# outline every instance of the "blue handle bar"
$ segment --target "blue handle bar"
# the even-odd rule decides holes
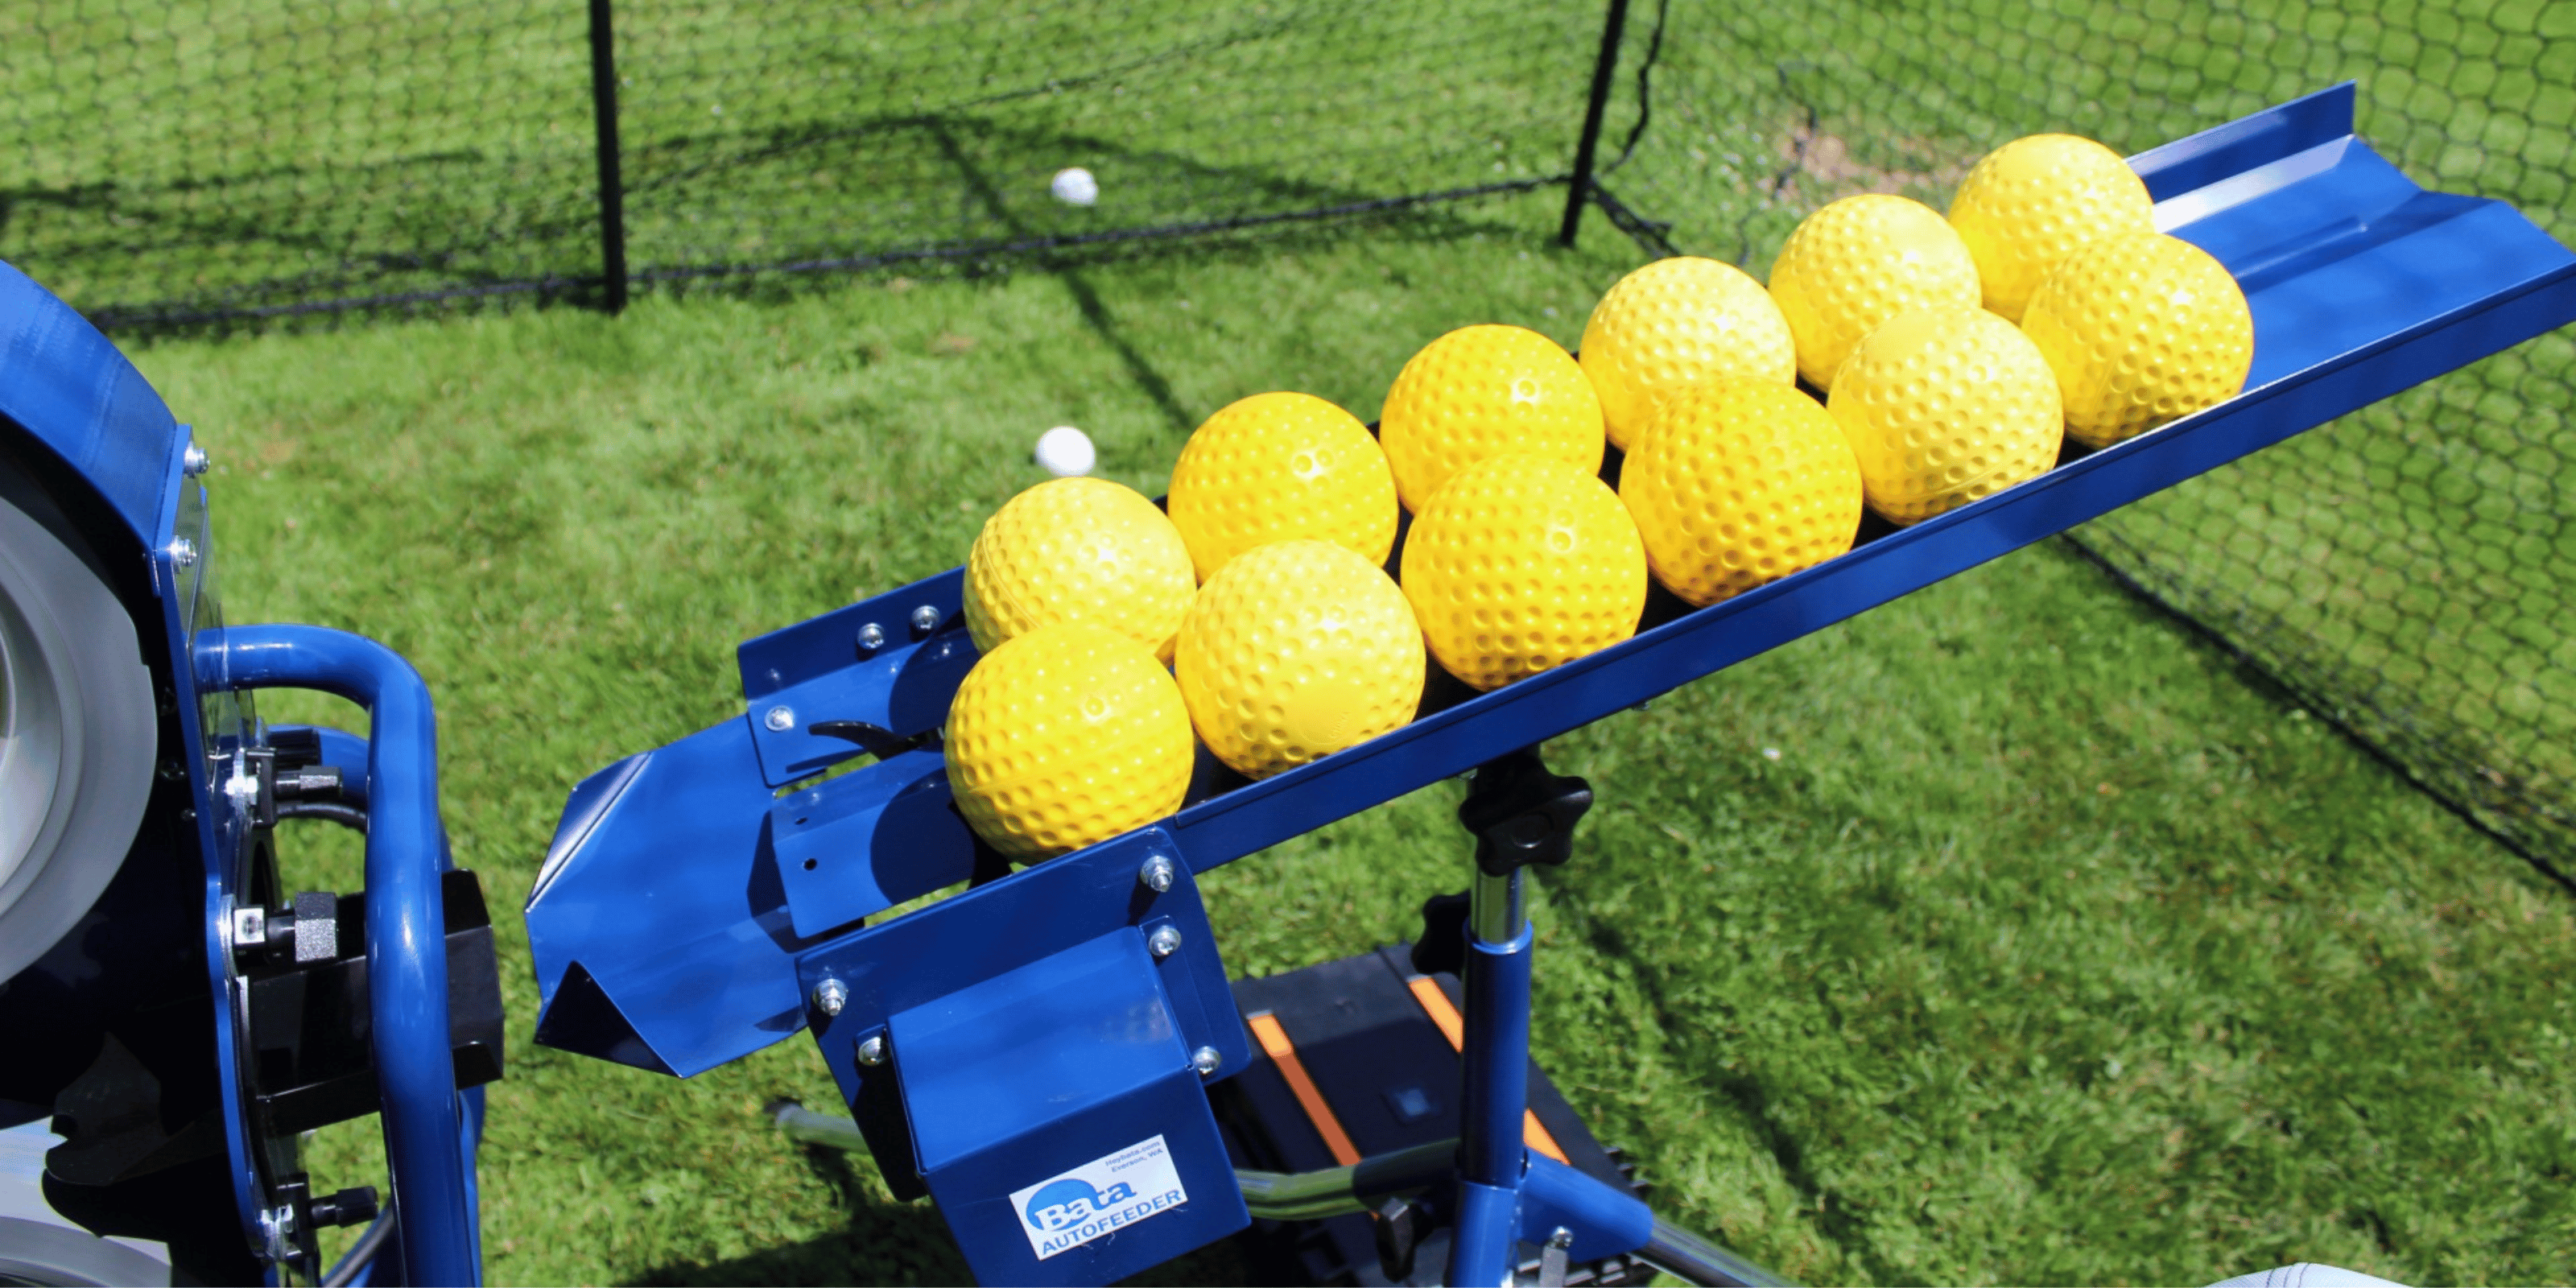
[[[367,751],[366,926],[373,1055],[381,1089],[383,1129],[398,1215],[404,1282],[417,1285],[479,1285],[480,1271],[470,1173],[450,1046],[446,943],[440,872],[448,866],[437,796],[435,714],[426,684],[405,659],[380,643],[346,632],[297,624],[226,627],[198,650],[197,672],[207,688],[309,688],[355,701],[371,714]]]

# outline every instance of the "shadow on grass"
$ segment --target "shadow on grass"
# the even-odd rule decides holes
[[[810,1147],[802,1151],[804,1164],[832,1190],[850,1219],[846,1229],[805,1242],[722,1260],[670,1263],[648,1271],[635,1282],[648,1285],[692,1286],[698,1285],[966,1284],[974,1281],[943,1220],[931,1202],[893,1203],[881,1199],[862,1179],[850,1156],[830,1148]],[[1139,1285],[1187,1285],[1249,1282],[1242,1252],[1232,1240],[1223,1240],[1123,1281]]]
[[[1125,145],[1096,135],[940,113],[655,140],[627,148],[626,218],[631,288],[638,293],[795,297],[866,274],[981,276],[1035,261],[1060,274],[1076,266],[1230,245],[1275,248],[1349,227],[1430,218],[1436,227],[1472,198],[1562,181],[1548,177],[1442,189],[1415,168],[1389,172],[1388,192],[1288,175],[1269,162],[1214,164],[1173,148]],[[22,268],[65,284],[73,304],[122,339],[227,336],[526,305],[595,307],[602,297],[594,195],[574,175],[531,172],[511,158],[439,154],[362,168],[318,167],[241,178],[214,204],[176,188],[147,191],[108,186],[54,197],[72,225],[14,250]],[[1046,194],[1042,178],[1067,157],[1120,176],[1115,207],[1067,208]],[[237,280],[188,283],[190,254],[216,257]],[[1085,316],[1106,327],[1097,293],[1069,278]],[[315,184],[338,192],[321,204],[305,195]],[[1150,391],[1160,375],[1137,372]]]
[[[806,1167],[831,1189],[849,1218],[845,1229],[813,1240],[730,1259],[669,1263],[646,1272],[637,1282],[650,1285],[917,1283],[969,1283],[973,1278],[935,1208],[929,1202],[893,1203],[876,1196],[864,1182],[846,1154],[828,1148],[810,1147],[800,1151]]]

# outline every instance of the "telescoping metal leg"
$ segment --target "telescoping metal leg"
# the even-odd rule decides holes
[[[1534,864],[1558,865],[1570,858],[1573,829],[1593,800],[1583,778],[1550,774],[1533,747],[1498,759],[1479,769],[1459,818],[1478,839],[1465,945],[1461,1112],[1455,1216],[1446,1280],[1451,1285],[1511,1285],[1521,1242],[1542,1244],[1541,1278],[1559,1281],[1568,1262],[1631,1253],[1696,1284],[1775,1284],[1778,1278],[1652,1216],[1633,1195],[1550,1159],[1530,1157],[1524,1143],[1530,1046],[1533,931],[1526,914],[1525,870]]]
[[[1532,934],[1525,915],[1522,873],[1516,868],[1498,876],[1480,870],[1472,889],[1465,973],[1464,1037],[1462,1051],[1460,1179],[1448,1281],[1454,1285],[1509,1285],[1517,1260],[1520,1182],[1524,1164],[1523,1117],[1526,1110]]]
[[[1588,782],[1549,773],[1534,748],[1511,753],[1480,768],[1458,815],[1478,839],[1465,951],[1459,1180],[1447,1281],[1454,1285],[1508,1285],[1514,1272],[1520,1235],[1520,1192],[1525,1163],[1523,1120],[1526,1110],[1533,938],[1526,914],[1523,870],[1534,863],[1559,864],[1570,855],[1573,827],[1592,802]]]

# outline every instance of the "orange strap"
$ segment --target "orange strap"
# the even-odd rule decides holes
[[[1278,1068],[1304,1112],[1318,1132],[1338,1165],[1349,1166],[1361,1161],[1359,1153],[1304,1066],[1284,1030],[1273,1013],[1266,1011],[1247,1016],[1245,1020],[1266,1054]]]
[[[1453,1048],[1463,1053],[1463,1018],[1433,978],[1417,974],[1407,980],[1408,986],[1415,998]],[[1524,1136],[1527,1147],[1560,1163],[1568,1162],[1567,1156],[1533,1111],[1524,1109]]]

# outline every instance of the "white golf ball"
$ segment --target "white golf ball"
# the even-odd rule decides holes
[[[1085,207],[1092,206],[1098,198],[1098,185],[1093,175],[1086,169],[1075,167],[1061,170],[1054,175],[1050,184],[1050,190],[1055,198],[1068,204]]]
[[[1071,426],[1058,426],[1047,431],[1038,438],[1034,454],[1037,463],[1057,478],[1088,476],[1097,461],[1094,444],[1082,430]]]

